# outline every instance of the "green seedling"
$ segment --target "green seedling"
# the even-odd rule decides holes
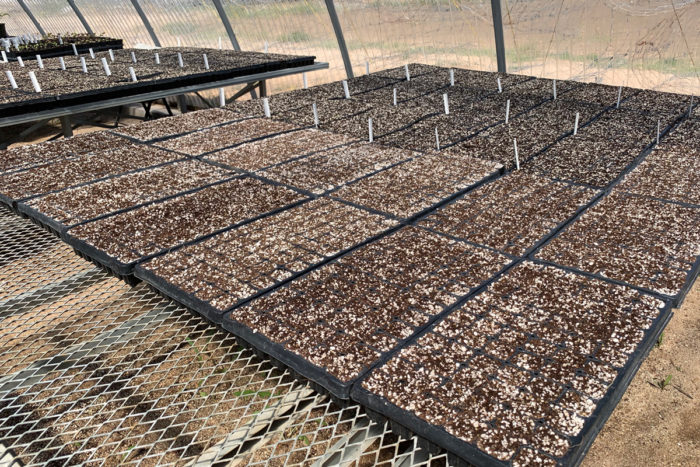
[[[236,391],[235,390],[234,395],[238,397],[253,397],[257,396],[261,398],[270,398],[273,394],[269,391],[259,391],[249,390],[245,390],[243,391]]]
[[[668,386],[670,385],[672,379],[672,375],[670,374],[663,378],[665,379],[660,380],[658,384],[659,388],[663,390]]]
[[[208,392],[204,391],[205,390],[201,390],[200,389],[199,394],[201,397],[205,397],[208,396]]]
[[[300,440],[307,446],[309,446],[311,443],[309,439],[306,435],[301,435],[297,438]]]
[[[191,338],[187,337],[186,340],[187,342],[195,352],[197,356],[197,360],[201,362],[203,359],[200,349],[196,346],[194,342]]]
[[[124,454],[122,458],[122,462],[123,462],[127,459],[131,452],[131,451],[136,447],[132,445],[132,446],[128,448],[126,452]]]
[[[664,333],[662,332],[659,336],[657,340],[656,345],[657,348],[661,347],[662,344],[664,339]]]

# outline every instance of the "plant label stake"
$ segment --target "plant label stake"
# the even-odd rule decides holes
[[[557,95],[556,80],[553,80],[553,100],[555,100],[557,99]]]
[[[513,140],[514,148],[515,160],[516,166],[516,170],[520,170],[519,156],[518,153],[517,139],[515,137]]]
[[[61,69],[65,71],[66,69],[66,67],[65,62],[63,57],[59,57],[59,61]]]
[[[3,50],[4,51],[0,51],[0,52],[2,56],[2,61],[5,63],[9,62],[8,61],[6,52]]]
[[[497,78],[498,92],[501,93],[502,93],[502,85],[500,77]]]
[[[369,140],[370,143],[372,143],[374,138],[373,135],[373,125],[372,118],[369,118],[368,121]]]
[[[510,104],[510,99],[508,99],[506,103],[505,123],[506,124],[510,123],[509,122]]]
[[[218,46],[219,50],[222,50],[223,49],[222,40],[221,36],[219,36],[218,39]]]
[[[658,145],[660,141],[660,120],[657,120],[657,129],[656,144]]]
[[[63,45],[63,40],[61,34],[58,34],[58,41],[60,45]]]
[[[393,88],[393,105],[396,106],[397,106],[397,88]]]
[[[177,47],[181,47],[181,42],[180,37],[177,37]]]
[[[348,84],[346,80],[342,80],[342,84],[344,92],[345,98],[346,99],[350,99],[350,94]]]
[[[449,105],[448,94],[444,92],[443,96],[444,110],[446,115],[449,115]]]
[[[77,56],[79,55],[75,43],[71,43],[72,48],[73,52],[74,55]]]
[[[302,73],[303,87],[304,89],[308,89],[308,83],[306,71]]]
[[[5,72],[8,79],[13,90],[18,88],[18,86],[12,73],[10,70],[6,70]]]
[[[268,52],[268,41],[265,41],[264,44],[264,53],[267,54]]]
[[[368,75],[370,74],[370,70],[369,61],[367,61],[365,62],[366,68],[366,74]]]
[[[622,86],[619,86],[618,91],[617,99],[616,108],[619,108],[620,107],[621,97],[622,90]]]
[[[43,61],[40,55],[38,53],[36,56],[37,64],[39,69],[44,69],[44,66]]]
[[[407,82],[408,81],[410,81],[410,74],[408,64],[405,64],[404,69],[405,67],[405,73]]]
[[[89,53],[91,58],[94,59],[95,59],[95,54],[93,48],[89,48]]]
[[[112,49],[109,49],[108,52],[110,59],[111,63],[112,62],[115,60],[114,53]]]
[[[440,143],[438,129],[439,128],[435,127],[435,131],[436,145],[437,151],[440,151]]]
[[[318,115],[317,106],[316,102],[312,102],[312,107],[314,122],[315,127],[318,128],[319,124],[319,119]]]
[[[88,72],[85,59],[84,57],[80,57],[81,66],[83,73],[88,73]]]
[[[575,122],[573,134],[574,136],[577,135],[579,122],[580,115],[579,112],[577,112],[575,118]]]
[[[205,69],[208,70],[210,69],[209,62],[207,56],[207,54],[203,54],[203,58]]]
[[[137,63],[137,59],[135,54],[136,53],[132,51],[131,54],[132,63]]]
[[[21,56],[17,56],[17,60],[20,67],[24,67],[25,66],[23,60]]]
[[[454,73],[454,69],[450,69],[449,72],[450,85],[452,88],[455,84]]]
[[[183,58],[181,53],[179,52],[177,53],[178,59],[178,63],[180,68],[183,68],[184,66]]]
[[[160,65],[160,60],[159,53],[156,52],[155,55],[155,63],[158,65]]]
[[[102,56],[101,60],[104,71],[106,75],[107,76],[111,76],[111,71],[108,63],[106,58]]]
[[[137,82],[137,78],[134,70],[133,67],[129,67],[129,72],[132,82]]]
[[[263,97],[262,99],[264,114],[266,118],[270,118],[271,116],[269,101],[267,97]]]
[[[29,75],[30,79],[34,88],[35,92],[40,93],[41,93],[41,88],[34,72],[30,70]]]
[[[224,107],[226,104],[225,91],[223,87],[221,88],[219,88],[219,101],[220,107]]]

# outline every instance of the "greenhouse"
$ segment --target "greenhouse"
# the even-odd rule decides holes
[[[389,0],[0,0],[0,349],[0,466],[76,465],[575,466],[700,465],[700,453],[700,211],[700,1],[696,0]]]

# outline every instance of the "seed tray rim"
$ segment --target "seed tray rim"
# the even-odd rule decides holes
[[[626,364],[597,404],[595,410],[586,420],[584,426],[576,437],[570,439],[572,448],[556,463],[561,466],[578,466],[582,460],[644,361],[673,315],[671,301],[662,300],[663,304],[654,322],[645,332],[645,336],[636,348]],[[350,399],[379,414],[386,419],[398,424],[403,428],[440,446],[465,461],[478,465],[499,466],[503,467],[511,465],[510,461],[501,461],[480,450],[474,445],[461,440],[442,429],[423,420],[406,410],[399,408],[383,397],[372,393],[361,386],[361,381],[357,381],[352,388]],[[429,331],[429,327],[413,336],[410,342],[405,343],[402,347],[406,348]]]
[[[143,256],[136,260],[128,263],[121,262],[114,257],[85,241],[78,238],[71,234],[70,229],[65,232],[62,239],[77,252],[94,263],[99,265],[107,269],[107,271],[120,278],[133,276],[135,267],[139,264],[148,260],[167,253],[178,250],[193,243],[205,240],[213,236],[236,228],[266,217],[272,216],[278,213],[297,206],[310,200],[308,197],[302,197],[301,199],[255,216],[238,222],[197,237],[187,240],[175,245],[162,249],[155,253]],[[197,192],[207,187],[201,187],[194,192]],[[234,178],[245,178],[245,176],[239,176]]]
[[[71,228],[117,215],[154,204],[197,192],[197,191],[231,181],[240,178],[244,176],[240,174],[229,174],[225,178],[193,188],[175,193],[167,196],[136,204],[129,207],[101,214],[97,216],[86,219],[74,224],[67,225],[43,213],[37,209],[31,206],[25,201],[21,201],[17,203],[17,211],[24,216],[38,224],[38,225],[55,233],[59,238],[64,239],[64,235]],[[41,195],[31,199],[35,199],[46,195]],[[130,174],[121,174],[118,176],[132,175]],[[181,162],[187,162],[194,159],[189,159]],[[109,178],[101,181],[111,180],[113,178]],[[153,169],[152,168],[144,169],[144,171]]]

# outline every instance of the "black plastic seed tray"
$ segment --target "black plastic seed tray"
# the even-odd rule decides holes
[[[347,399],[353,384],[394,349],[403,345],[411,336],[425,328],[435,319],[458,304],[512,264],[511,259],[497,253],[412,227],[404,228],[353,251],[268,293],[226,313],[220,323],[224,328],[325,389],[338,399]],[[403,248],[413,251],[420,249],[433,258],[404,257]],[[251,324],[250,319],[258,320],[258,325]]]
[[[565,466],[578,466],[672,315],[670,304],[641,293],[552,268],[559,273],[577,277],[564,282],[564,303],[570,293],[583,294],[592,286],[594,292],[592,300],[601,306],[612,302],[612,315],[623,317],[600,330],[607,334],[638,329],[631,341],[617,350],[618,364],[611,364],[605,353],[611,342],[604,337],[593,337],[594,350],[586,353],[584,344],[575,344],[577,335],[560,328],[525,324],[543,306],[542,297],[549,297],[558,275],[544,274],[538,282],[508,284],[510,273],[543,267],[523,263],[507,273],[461,307],[452,311],[395,352],[390,360],[353,386],[351,398],[392,423],[392,428],[400,432],[412,432],[449,451],[456,463],[465,462],[475,465],[506,466],[532,463]],[[513,303],[512,294],[519,297],[519,287],[536,290],[535,305]],[[597,296],[595,290],[617,288],[612,294]],[[401,407],[413,403],[413,410]],[[537,335],[538,329],[546,331],[544,335]],[[505,299],[509,306],[500,307]],[[569,308],[560,305],[556,310]]]
[[[165,200],[148,204],[140,208],[90,222],[68,229],[63,235],[63,240],[84,257],[101,266],[120,278],[131,276],[136,265],[147,260],[176,250],[192,243],[204,240],[215,235],[275,214],[295,206],[307,200],[305,196],[283,187],[246,176],[238,176],[227,180],[209,185]],[[176,238],[176,233],[170,232],[169,238],[159,245],[153,242],[140,245],[141,250],[147,250],[148,254],[137,250],[134,244],[112,244],[112,248],[121,249],[121,255],[129,255],[130,260],[119,259],[115,254],[99,249],[80,235],[89,235],[91,231],[102,233],[110,226],[118,230],[123,226],[131,225],[129,220],[125,216],[134,218],[136,222],[144,222],[144,216],[164,218],[157,211],[162,210],[167,216],[190,203],[192,210],[184,217],[189,220],[197,219],[197,226],[191,226],[181,239]],[[231,221],[232,215],[223,217],[210,210],[216,201],[215,197],[226,198],[228,204],[234,201],[227,190],[237,191],[235,185],[256,184],[267,193],[256,193],[256,197],[269,196],[277,197],[266,206],[251,207],[252,199],[245,205],[238,205],[240,219]],[[159,225],[150,222],[142,226],[145,231],[157,231],[161,229],[177,229],[181,222],[165,220]],[[222,200],[217,206],[225,209]]]
[[[37,54],[44,58],[48,58],[62,56],[73,55],[74,51],[69,39],[64,39],[64,45],[60,46],[33,50],[23,50],[18,52],[16,49],[12,48],[6,54],[9,60],[16,60],[19,55],[25,60],[35,60]],[[87,54],[92,47],[93,52],[106,51],[110,49],[115,50],[123,49],[123,39],[101,38],[96,38],[94,42],[81,43],[75,44],[78,54]]]
[[[666,260],[664,264],[671,272],[679,271],[680,265],[684,264],[685,275],[681,285],[674,294],[667,293],[654,289],[615,278],[619,270],[609,271],[604,275],[588,271],[580,267],[573,266],[560,259],[554,259],[552,255],[560,256],[553,248],[552,243],[561,241],[570,229],[574,228],[588,216],[592,216],[601,204],[610,202],[611,197],[616,196],[633,200],[640,200],[644,199],[658,204],[657,208],[662,211],[666,205],[669,209],[679,208],[686,208],[691,212],[697,212],[700,217],[700,211],[697,206],[659,200],[625,192],[618,190],[613,188],[592,202],[587,209],[580,211],[569,223],[566,227],[560,229],[553,235],[543,240],[538,246],[529,253],[529,258],[533,261],[551,265],[604,281],[632,288],[668,301],[675,307],[679,307],[698,275],[700,267],[700,256],[696,256],[692,264],[686,263],[668,251],[663,254]],[[646,250],[653,250],[660,247],[659,240],[663,234],[657,230],[654,234],[647,232],[640,232],[634,236],[638,239],[645,239],[649,242],[644,246]],[[637,256],[628,261],[645,261],[641,266],[657,269],[658,263],[654,262],[654,258],[641,258]],[[593,242],[601,248],[605,248],[607,244],[601,243],[604,239],[581,239],[577,236],[576,241],[587,242]],[[665,277],[660,271],[652,272],[643,279],[648,283],[656,275],[658,280]],[[633,207],[629,212],[639,216],[642,211],[637,207]],[[650,226],[655,225],[657,221],[645,217]],[[683,245],[684,241],[676,238],[673,242],[679,245]],[[619,262],[624,259],[611,257],[609,261]],[[635,247],[625,243],[622,250]],[[576,243],[564,243],[568,247],[576,247]],[[686,225],[685,228],[695,231],[693,226]],[[677,231],[670,230],[670,235],[677,235]],[[588,261],[592,265],[596,264],[589,256]],[[565,255],[567,250],[555,250]],[[611,229],[605,233],[617,233]],[[579,252],[581,247],[571,251]],[[630,235],[628,231],[620,234]],[[624,198],[615,204],[624,202]],[[700,218],[696,216],[696,224]],[[615,223],[623,222],[616,219]],[[666,223],[665,229],[670,229]],[[547,252],[547,256],[542,255]]]
[[[5,117],[49,110],[59,107],[67,107],[95,101],[120,98],[139,94],[207,83],[259,73],[274,71],[281,69],[306,66],[314,63],[315,57],[298,57],[282,61],[264,63],[253,66],[241,67],[233,70],[211,71],[193,74],[186,76],[131,83],[127,78],[119,80],[120,85],[110,88],[38,98],[34,100],[0,104],[0,109]]]
[[[513,257],[525,257],[555,235],[597,201],[604,193],[600,190],[591,189],[520,172],[512,172],[481,185],[477,188],[461,195],[428,214],[416,223],[421,227],[460,240],[489,248]]]
[[[146,149],[166,154],[172,155],[171,159],[164,159],[160,163],[134,168],[122,167],[122,171],[97,173],[92,179],[87,179],[69,186],[62,186],[59,188],[39,193],[25,194],[17,198],[15,198],[5,193],[0,192],[0,201],[16,211],[18,203],[26,201],[40,196],[45,195],[66,189],[80,187],[104,180],[131,173],[138,172],[191,159],[191,158],[181,154],[157,148],[152,148],[145,146],[135,146],[134,149]],[[64,160],[68,163],[78,166],[84,165],[90,162],[89,157],[96,156],[101,153],[88,153],[71,160]],[[16,176],[26,173],[32,170],[39,170],[43,168],[53,169],[55,164],[48,164],[45,166],[39,166],[3,175],[0,178]],[[107,156],[111,152],[118,151],[118,149],[110,149],[106,151],[101,152]],[[54,175],[60,179],[61,173],[59,172]]]
[[[167,195],[155,194],[149,199],[118,209],[104,212],[84,218],[82,216],[74,222],[64,222],[47,215],[31,205],[29,200],[17,203],[17,210],[21,215],[25,216],[41,227],[61,238],[64,238],[66,231],[73,227],[125,212],[186,195],[233,178],[234,173],[229,172],[221,174],[218,180],[202,183],[195,187],[173,192]],[[154,167],[142,169],[101,180],[97,182],[90,182],[70,189],[83,187],[88,188],[97,186],[101,182],[105,182],[119,178],[123,178],[146,173],[158,169],[173,167],[179,163],[185,162],[189,160],[180,160]],[[205,163],[192,160],[188,162],[204,165]],[[213,171],[211,177],[215,177]]]
[[[217,323],[221,321],[224,314],[305,274],[331,261],[397,230],[400,225],[382,216],[370,213],[341,202],[321,198],[298,205],[286,211],[210,237],[162,257],[139,264],[135,270],[135,275],[150,285],[160,293],[180,303]],[[186,286],[174,284],[170,277],[188,277]],[[215,285],[204,277],[226,277]],[[277,240],[272,236],[279,231],[285,231],[284,240]],[[244,266],[251,257],[255,258],[255,266]]]

